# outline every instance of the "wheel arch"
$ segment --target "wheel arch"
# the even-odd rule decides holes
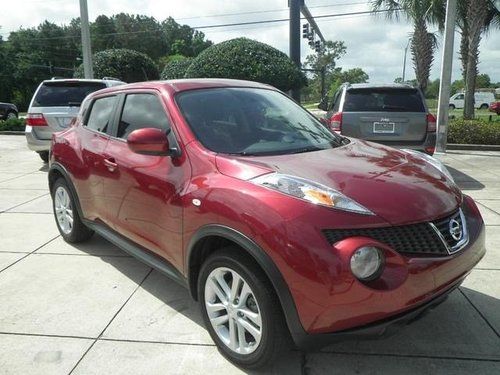
[[[294,300],[288,287],[281,273],[269,255],[257,244],[251,239],[244,234],[232,228],[222,225],[214,224],[201,227],[192,237],[187,247],[186,258],[186,267],[188,284],[190,293],[193,299],[197,300],[197,288],[199,271],[205,259],[214,251],[222,247],[233,244],[239,247],[259,265],[271,283],[277,295],[289,329],[293,337],[304,335],[304,330],[300,321]]]
[[[69,174],[65,168],[61,164],[57,163],[52,163],[49,169],[48,176],[48,181],[50,194],[52,194],[52,189],[54,184],[59,178],[63,178],[66,182],[70,190],[74,200],[76,208],[78,213],[82,219],[84,218],[76,189],[71,179]]]

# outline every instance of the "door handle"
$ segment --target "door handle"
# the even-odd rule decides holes
[[[104,159],[104,164],[110,172],[114,172],[117,169],[118,165],[115,161],[115,159],[113,158],[107,158],[109,159]]]

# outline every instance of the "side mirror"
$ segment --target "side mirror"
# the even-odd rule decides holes
[[[171,149],[169,143],[168,136],[167,138],[168,132],[155,128],[143,128],[132,131],[127,138],[128,147],[134,152],[139,154],[161,156],[171,156],[177,153],[177,149]]]
[[[322,99],[320,103],[318,104],[318,108],[324,111],[328,111],[328,97],[326,94]]]

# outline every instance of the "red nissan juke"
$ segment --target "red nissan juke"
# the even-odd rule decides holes
[[[443,301],[463,280],[485,253],[484,224],[474,201],[460,191],[444,166],[435,159],[417,152],[392,149],[382,145],[332,134],[314,117],[274,87],[247,81],[201,79],[140,83],[104,89],[87,96],[72,127],[53,135],[49,176],[55,218],[61,235],[70,243],[87,240],[95,232],[186,287],[193,298],[199,301],[206,327],[222,354],[238,365],[249,368],[265,366],[291,343],[304,349],[351,337],[380,335],[419,316],[425,310]]]

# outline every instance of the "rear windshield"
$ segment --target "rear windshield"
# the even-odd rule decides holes
[[[39,89],[33,102],[33,107],[53,107],[80,106],[85,97],[91,93],[106,87],[105,83],[99,82],[45,82]]]
[[[417,89],[352,89],[347,91],[343,110],[347,112],[425,112],[425,108],[423,103],[422,98]]]

